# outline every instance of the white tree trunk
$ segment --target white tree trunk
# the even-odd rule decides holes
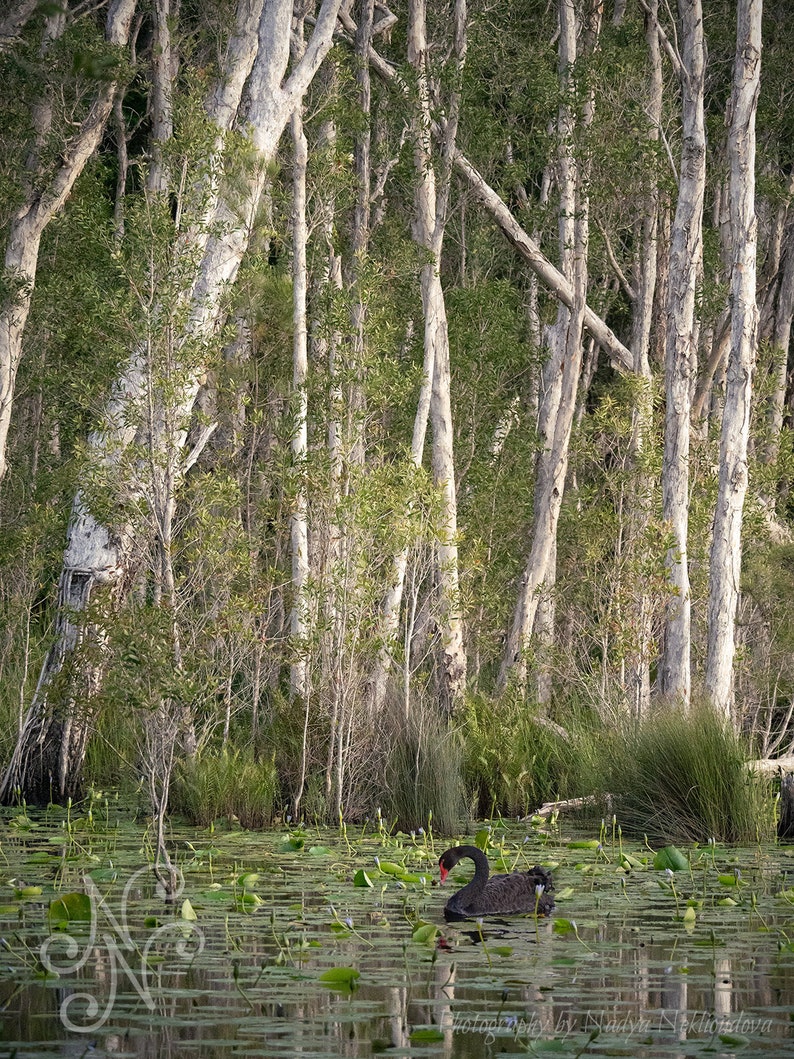
[[[181,251],[197,262],[183,288],[182,297],[191,307],[184,333],[174,337],[175,362],[188,351],[191,359],[177,375],[169,414],[179,426],[169,444],[184,446],[188,421],[205,369],[195,347],[209,341],[221,315],[223,294],[233,282],[252,233],[255,214],[281,134],[329,48],[341,0],[324,0],[305,53],[286,81],[292,14],[290,0],[240,0],[237,22],[228,42],[224,70],[208,102],[208,115],[217,127],[217,159],[209,159],[210,180],[197,179],[195,192],[201,201],[196,213],[202,216],[182,239]],[[60,586],[55,642],[45,661],[39,683],[10,764],[0,786],[0,799],[12,799],[15,786],[36,798],[67,794],[78,788],[94,692],[101,686],[103,666],[95,651],[90,659],[75,659],[76,679],[85,686],[78,696],[61,688],[62,701],[51,702],[52,681],[86,636],[101,644],[104,630],[82,617],[97,585],[102,587],[111,607],[124,593],[131,571],[135,540],[133,528],[121,520],[111,527],[92,513],[82,493],[78,493],[74,505]],[[107,406],[104,430],[88,439],[95,465],[114,483],[120,479],[123,453],[135,437],[146,380],[145,350],[134,349]],[[256,165],[224,191],[230,199],[221,196],[222,182],[213,161],[220,161],[224,135],[234,123],[244,85],[247,93],[238,124],[258,154]],[[136,483],[124,480],[126,501],[144,500],[147,486],[142,476]],[[60,764],[53,764],[54,746],[59,748]]]
[[[504,691],[510,679],[524,692],[527,680],[527,654],[547,580],[553,581],[552,561],[556,552],[556,535],[563,496],[583,352],[582,338],[586,312],[589,206],[581,169],[575,156],[572,139],[577,120],[572,104],[575,86],[577,20],[573,0],[560,0],[559,74],[563,97],[558,116],[559,153],[558,178],[560,191],[559,232],[562,277],[572,294],[570,308],[565,300],[560,303],[557,320],[549,332],[549,358],[544,370],[539,426],[542,448],[537,459],[531,546],[509,629],[496,691]],[[581,120],[590,121],[592,100],[585,101]]]
[[[291,693],[305,703],[308,696],[308,647],[309,611],[308,588],[309,575],[308,508],[306,462],[308,451],[308,390],[307,263],[306,176],[308,160],[308,148],[300,111],[298,107],[291,118],[294,153],[293,188],[293,362],[292,410],[293,432],[291,442],[292,466],[294,494],[290,516],[290,532],[292,563],[290,631],[292,660],[290,674]]]
[[[714,706],[730,719],[733,700],[734,633],[740,581],[742,540],[742,516],[748,477],[747,459],[753,374],[757,350],[758,312],[756,301],[756,263],[757,225],[755,211],[755,122],[760,82],[762,0],[739,0],[737,20],[737,41],[728,150],[730,169],[730,222],[733,253],[731,284],[731,338],[720,448],[720,476],[710,560],[706,686]]]
[[[705,49],[701,0],[679,0],[682,48],[683,143],[680,169],[678,201],[671,236],[667,309],[665,438],[662,485],[664,516],[671,528],[674,542],[666,557],[671,595],[665,619],[664,646],[660,669],[660,689],[663,695],[688,705],[691,691],[690,651],[691,645],[688,540],[689,468],[691,389],[696,368],[695,315],[696,280],[702,256],[702,218],[705,183],[706,149],[703,96],[704,92]]]
[[[14,292],[0,313],[0,481],[7,471],[7,447],[16,378],[22,354],[23,337],[35,286],[40,244],[44,229],[66,201],[77,179],[98,145],[112,111],[118,84],[114,81],[102,84],[88,113],[77,131],[63,146],[58,167],[42,188],[46,175],[44,168],[36,167],[29,180],[29,193],[23,204],[16,209],[9,224],[4,260],[6,275],[14,281]],[[105,34],[107,41],[121,48],[128,42],[136,0],[114,0],[108,11]],[[51,116],[43,101],[34,113],[38,141],[42,145],[50,133]]]
[[[477,198],[514,248],[551,294],[569,307],[573,307],[574,293],[569,280],[545,257],[537,243],[521,226],[505,202],[464,154],[453,145],[449,153],[453,166],[466,181]],[[584,311],[584,325],[602,349],[606,351],[616,366],[624,371],[633,371],[633,357],[630,351],[591,307],[586,304]],[[406,86],[393,67],[371,47],[370,61],[377,72],[387,83],[399,86],[405,95]],[[434,135],[443,139],[443,131],[433,122]]]
[[[443,164],[438,177],[433,163],[431,133],[431,100],[427,66],[427,49],[425,0],[410,0],[408,57],[417,74],[419,101],[414,123],[414,155],[417,183],[413,237],[431,256],[420,272],[420,289],[424,316],[423,373],[412,437],[411,459],[418,468],[422,464],[428,419],[432,427],[432,466],[434,483],[442,495],[442,517],[436,549],[440,604],[439,622],[442,644],[441,684],[444,709],[453,711],[465,687],[466,669],[458,569],[457,514],[450,387],[449,340],[444,295],[440,275],[442,246],[447,218],[451,171],[450,160],[454,147],[459,106],[459,85],[454,88],[448,106],[448,121],[442,137]],[[406,545],[394,557],[390,584],[382,604],[380,635],[383,644],[376,663],[371,686],[375,708],[382,704],[402,600],[409,550]],[[465,0],[456,0],[454,30],[458,77],[465,60]]]
[[[653,422],[653,389],[650,362],[650,339],[657,288],[658,264],[659,191],[657,178],[651,177],[646,191],[643,216],[638,225],[639,245],[635,260],[631,347],[635,373],[645,382],[638,388],[636,404],[632,412],[632,450],[635,466],[640,463]],[[652,644],[651,609],[645,585],[637,582],[635,590],[636,605],[625,620],[633,622],[635,633],[634,644],[627,660],[627,695],[631,712],[636,718],[646,715],[650,706],[650,661]],[[658,143],[663,101],[663,74],[658,32],[658,0],[648,0],[646,35],[649,57],[648,100],[646,111],[649,120],[648,139]],[[652,508],[653,496],[651,484],[643,480],[642,470],[633,478],[638,488],[631,499],[630,516],[634,540],[644,538]]]

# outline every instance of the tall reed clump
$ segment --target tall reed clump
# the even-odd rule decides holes
[[[428,704],[415,707],[408,717],[396,710],[384,719],[384,756],[381,788],[379,798],[384,817],[406,831],[427,827],[430,820],[434,831],[446,834],[458,834],[466,824],[466,797],[462,774],[462,754],[458,733]]]
[[[134,791],[139,779],[140,719],[135,711],[123,708],[119,703],[108,702],[99,713],[96,728],[87,746],[84,774],[85,785],[105,789],[119,788],[123,790]]]
[[[697,705],[688,712],[673,707],[660,710],[633,729],[615,738],[605,769],[605,785],[615,797],[614,809],[623,827],[659,840],[743,842],[774,838],[774,818],[769,787],[746,768],[747,752],[741,737],[706,705]]]
[[[259,829],[272,822],[279,787],[276,769],[272,759],[255,760],[251,752],[237,751],[204,752],[193,760],[182,761],[175,773],[171,787],[170,810],[186,817],[192,823],[204,827],[221,818],[236,819],[247,829]]]
[[[588,763],[595,753],[595,735],[586,721],[577,715],[570,715],[564,726],[545,723],[539,720],[533,707],[522,700],[508,696],[498,701],[473,696],[467,704],[465,718],[465,780],[471,793],[472,807],[476,815],[487,816],[497,813],[512,816],[529,814],[545,802],[590,793],[588,782],[591,771]]]

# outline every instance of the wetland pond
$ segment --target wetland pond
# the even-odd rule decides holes
[[[444,923],[445,899],[470,877],[471,862],[463,861],[444,888],[438,889],[438,857],[451,842],[424,832],[409,836],[390,831],[379,821],[334,829],[286,826],[264,833],[173,826],[168,837],[182,873],[177,901],[164,903],[151,870],[151,836],[123,803],[97,798],[71,811],[2,809],[0,857],[0,1056],[66,1056],[195,1057],[387,1055],[482,1057],[494,1055],[794,1056],[794,848],[697,846],[653,850],[643,842],[627,841],[612,824],[583,835],[563,820],[548,830],[496,821],[476,834],[495,871],[524,870],[539,862],[554,871],[557,905],[551,916]]]

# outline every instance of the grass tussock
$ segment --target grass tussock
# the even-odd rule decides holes
[[[394,712],[386,724],[387,735],[380,801],[384,817],[406,832],[431,825],[434,832],[457,835],[466,824],[466,795],[462,773],[462,751],[458,735],[433,707],[423,706],[415,709],[409,717]]]
[[[615,798],[615,811],[624,829],[647,834],[652,840],[743,842],[771,839],[774,835],[774,819],[768,785],[753,776],[746,767],[747,751],[740,736],[707,706],[698,706],[687,713],[677,707],[660,710],[627,734],[615,733],[610,760],[605,763],[605,783]]]
[[[207,827],[218,819],[237,820],[245,829],[260,829],[272,823],[279,787],[276,769],[272,759],[256,760],[250,752],[238,751],[223,751],[203,754],[196,758],[181,764],[172,781],[170,804],[171,811],[182,815],[198,826]]]

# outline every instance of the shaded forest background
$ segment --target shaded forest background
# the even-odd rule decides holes
[[[790,337],[794,300],[794,29],[787,0],[766,0],[750,182],[731,137],[738,127],[737,31],[760,3],[682,0],[676,13],[654,0],[419,3],[284,4],[283,0],[17,3],[1,23],[0,217],[7,249],[2,285],[4,435],[0,487],[0,753],[5,801],[62,799],[94,786],[144,784],[155,806],[261,823],[280,808],[325,819],[388,812],[412,826],[473,811],[527,812],[545,800],[614,787],[614,761],[633,759],[643,725],[663,747],[671,707],[712,735],[700,703],[729,718],[744,750],[760,758],[794,752],[794,514]],[[680,205],[697,162],[686,118],[697,113],[698,55],[705,150],[702,218],[681,221]],[[720,497],[741,479],[741,548],[713,551]],[[749,397],[746,444],[720,438],[744,379]],[[743,362],[738,279],[757,267]],[[744,234],[730,195],[749,185],[755,218]],[[691,322],[682,332],[674,292],[692,292]],[[727,633],[715,607],[724,596],[736,620]],[[692,620],[680,642],[682,599]],[[695,236],[684,262],[674,246]],[[685,423],[686,448],[670,447]]]

